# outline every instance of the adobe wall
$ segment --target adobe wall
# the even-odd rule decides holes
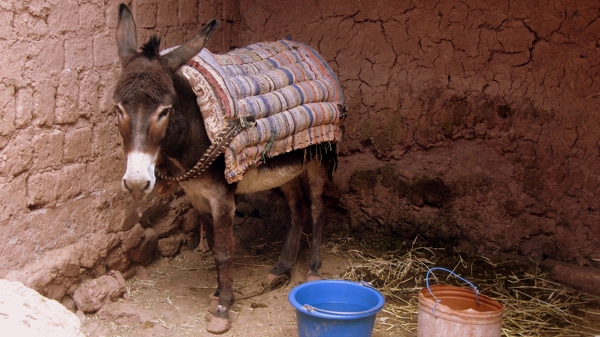
[[[600,140],[598,110],[600,99],[600,82],[596,79],[600,65],[598,34],[600,30],[599,4],[594,1],[406,1],[318,1],[258,0],[240,2],[241,21],[235,28],[233,45],[241,46],[257,41],[290,38],[309,44],[320,52],[339,75],[349,110],[336,184],[341,191],[341,207],[346,213],[353,230],[385,233],[408,238],[418,235],[436,245],[478,253],[503,251],[577,261],[583,265],[599,259],[600,235]]]
[[[112,91],[120,70],[114,38],[119,1],[88,0],[84,1],[24,1],[8,0],[0,3],[0,103],[0,255],[0,277],[21,281],[51,298],[60,299],[65,293],[70,295],[82,279],[102,275],[109,269],[125,271],[131,263],[131,259],[142,260],[149,244],[154,248],[161,237],[176,231],[182,239],[186,236],[177,229],[190,206],[177,201],[168,208],[172,197],[160,198],[156,196],[141,204],[132,204],[130,197],[121,191],[120,181],[125,165],[113,108]],[[231,21],[231,16],[220,13],[233,13],[217,1],[175,1],[141,0],[130,2],[138,27],[138,41],[142,42],[155,31],[163,37],[163,47],[179,44],[198,32],[202,25],[213,17]],[[216,34],[210,46],[213,50],[229,49],[226,29]],[[154,228],[151,233],[136,224],[138,214],[146,218],[145,227]],[[158,207],[166,202],[168,207]]]

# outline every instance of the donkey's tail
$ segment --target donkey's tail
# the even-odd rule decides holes
[[[333,173],[338,167],[338,157],[337,144],[335,143],[330,143],[330,150],[327,157],[328,163],[328,170],[327,168],[328,179],[333,182]]]
[[[309,147],[305,149],[305,161],[310,160],[316,159],[322,165],[327,165],[327,176],[330,181],[333,181],[333,173],[338,167],[338,157],[337,144],[333,142],[323,142],[325,143],[316,144]]]

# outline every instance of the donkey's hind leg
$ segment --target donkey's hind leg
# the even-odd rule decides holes
[[[322,264],[320,250],[321,246],[322,234],[323,220],[322,218],[324,206],[323,201],[323,195],[324,185],[327,178],[327,166],[324,162],[317,160],[312,160],[307,166],[307,171],[310,193],[311,214],[312,222],[312,233],[311,256],[309,264],[309,271],[307,275],[307,281],[321,280],[319,270]]]
[[[290,210],[291,224],[277,264],[271,269],[262,286],[269,286],[275,283],[278,278],[285,274],[289,274],[296,260],[303,228],[306,218],[306,206],[303,199],[303,194],[300,179],[297,177],[279,187],[284,195]]]

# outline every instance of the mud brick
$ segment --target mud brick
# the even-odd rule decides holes
[[[82,163],[77,163],[75,164],[61,167],[59,179],[53,183],[57,186],[57,199],[60,201],[66,201],[77,196],[82,194],[85,185],[87,189],[87,180],[86,165]]]
[[[113,109],[115,103],[113,99],[113,95],[115,87],[115,83],[114,79],[119,77],[119,73],[115,66],[103,74],[100,74],[100,78],[98,84],[98,105],[97,109],[102,113],[106,114],[107,120],[112,121],[116,121],[116,116]],[[114,130],[116,129],[112,123],[107,124]],[[117,137],[116,139],[121,138]]]
[[[122,0],[109,0],[105,1],[105,14],[104,14],[106,21],[106,25],[109,30],[113,31],[116,29],[118,18],[118,10],[119,4],[123,2]]]
[[[53,131],[42,133],[33,137],[34,155],[34,164],[33,168],[37,170],[58,166],[62,164],[63,155],[62,146],[63,148],[64,132],[57,130],[53,130]]]
[[[41,38],[46,36],[48,29],[47,24],[43,17],[39,17],[44,14],[37,13],[21,12],[16,12],[13,18],[14,29],[18,36],[25,37],[29,39],[38,40]]]
[[[79,7],[77,2],[71,1],[58,1],[55,5],[50,12],[47,20],[48,26],[53,34],[59,34],[70,31],[75,31],[79,29],[78,20],[78,15]]]
[[[156,27],[157,6],[155,3],[141,2],[142,3],[136,2],[134,10],[134,14],[136,21],[137,27],[144,28],[152,28]]]
[[[52,80],[43,80],[36,83],[35,90],[33,94],[33,100],[34,104],[33,109],[33,120],[32,124],[36,126],[51,126],[54,121],[54,112],[56,89],[56,85],[52,83]]]
[[[98,86],[100,79],[96,71],[84,71],[80,72],[78,100],[78,107],[79,117],[84,117],[82,118],[89,119],[98,109]]]
[[[76,69],[87,68],[91,65],[89,61],[93,59],[93,40],[88,37],[81,38],[75,38],[66,40],[64,44],[65,52],[65,67],[72,69]]]
[[[29,43],[20,41],[12,43],[0,40],[0,57],[3,61],[3,65],[0,68],[0,78],[19,78],[22,74],[22,70],[27,59],[26,55],[29,48],[30,48]]]
[[[79,4],[79,9],[78,14],[79,24],[83,29],[96,28],[101,27],[105,23],[104,16],[104,7],[102,2],[102,6],[95,2],[84,2]]]
[[[92,152],[91,143],[92,133],[91,129],[87,128],[83,128],[81,129],[71,130],[66,132],[64,142],[64,161],[67,163],[74,162],[80,159],[84,159],[90,156]]]
[[[43,205],[55,202],[57,197],[57,188],[56,181],[60,180],[61,172],[59,171],[49,171],[51,172],[46,172],[30,175],[27,181],[27,190],[28,196],[27,205]]]
[[[31,168],[33,157],[33,147],[31,141],[33,134],[33,130],[27,130],[20,132],[13,138],[12,142],[5,147],[0,155],[0,176],[15,176]]]
[[[179,0],[179,22],[182,23],[192,23],[196,22],[197,18],[196,13],[196,6],[197,2],[193,1],[181,0]]]
[[[93,56],[93,64],[97,67],[101,67],[109,65],[116,64],[118,60],[117,50],[114,47],[116,43],[113,34],[108,33],[100,34],[94,37],[93,44],[94,55]]]
[[[4,111],[14,111],[15,107],[14,98],[14,94],[15,94],[13,86],[6,86],[0,83],[0,108]],[[15,117],[15,113],[0,113],[0,136],[10,136],[14,134],[16,130],[14,125]]]
[[[14,214],[16,214],[23,209],[25,209],[26,191],[26,182],[25,177],[19,177],[19,178],[11,180],[10,183],[0,183],[0,195],[6,196],[10,196],[10,202],[4,202],[0,203],[0,222],[11,219]],[[4,227],[4,225],[0,223],[0,227]],[[6,255],[5,258],[9,258]]]
[[[122,141],[117,128],[115,124],[98,124],[93,126],[92,144],[93,152],[93,156],[105,156],[113,153],[117,148],[122,155],[122,149],[120,145]],[[112,120],[116,122],[116,118]]]
[[[15,126],[17,129],[25,127],[29,125],[31,121],[32,117],[33,105],[33,89],[30,87],[26,87],[18,90],[15,94],[16,111],[15,120]]]
[[[64,67],[64,45],[63,41],[57,38],[52,38],[42,41],[34,41],[30,43],[29,49],[28,53],[36,53],[28,58],[25,69],[25,75],[33,77],[42,77],[46,78],[59,75]]]
[[[169,26],[174,26],[178,24],[178,6],[174,6],[172,2],[164,1],[159,1],[158,4],[157,25],[162,27]]]
[[[57,124],[71,124],[77,121],[79,115],[77,107],[77,102],[79,87],[78,89],[77,73],[75,69],[65,69],[61,74],[56,94],[57,98],[55,104],[55,118],[54,122]]]
[[[115,154],[98,157],[93,161],[87,162],[87,167],[88,177],[90,177],[89,185],[91,190],[100,188],[105,184],[113,184],[113,188],[120,190],[120,182],[125,166],[124,157]]]

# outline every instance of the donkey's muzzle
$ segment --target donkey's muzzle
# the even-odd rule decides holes
[[[155,163],[154,165],[153,156],[139,152],[135,152],[127,154],[127,168],[122,180],[122,188],[129,193],[134,199],[138,200],[144,198],[152,192],[156,179],[154,172]]]

